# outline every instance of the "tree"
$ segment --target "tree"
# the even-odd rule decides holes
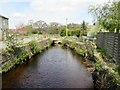
[[[83,21],[83,23],[81,25],[82,31],[82,35],[87,36],[87,27],[85,21]]]
[[[51,22],[49,25],[47,32],[47,33],[52,34],[59,34],[60,28],[62,25],[56,22]]]
[[[120,1],[112,1],[114,2],[109,2],[103,5],[99,5],[95,7],[96,6],[91,6],[89,10],[89,12],[95,16],[96,20],[94,21],[98,21],[100,26],[109,31],[113,31],[112,32],[116,30],[117,30],[118,33],[120,29]]]
[[[46,29],[48,26],[46,22],[41,20],[38,21],[33,24],[33,28],[38,30],[38,33],[44,33]]]
[[[80,24],[70,23],[67,25],[68,29],[73,30],[79,29],[80,31]]]
[[[66,29],[64,28],[63,27],[60,31],[60,36],[66,36]]]

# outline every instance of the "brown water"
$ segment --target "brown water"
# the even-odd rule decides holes
[[[3,75],[2,82],[3,89],[4,88],[91,88],[93,87],[93,83],[92,76],[86,71],[86,67],[81,63],[83,59],[83,58],[78,55],[74,52],[69,49],[64,49],[59,46],[54,47],[50,48],[42,53],[35,56],[25,64],[23,64],[13,69],[9,72]]]

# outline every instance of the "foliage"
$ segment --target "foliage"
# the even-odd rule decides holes
[[[6,38],[5,42],[7,46],[7,49],[13,51],[16,46],[17,42],[17,39],[15,34],[11,32],[8,32],[7,38]]]
[[[68,30],[68,36],[75,36],[79,37],[80,35],[80,30]]]
[[[14,59],[12,57],[12,61],[11,59],[2,69],[2,72],[5,72],[9,70],[14,66],[16,65],[14,64],[19,64],[21,60],[23,63],[23,60],[25,60],[29,58],[29,53],[25,50],[23,50],[19,52],[19,55],[18,53],[16,58],[16,55]]]
[[[17,59],[21,61],[25,60],[29,58],[29,52],[25,50],[23,50],[17,55]]]
[[[81,23],[82,35],[87,36],[87,26],[85,22],[84,20],[82,24]]]
[[[85,55],[85,51],[79,48],[75,48],[76,52],[82,56],[84,57]]]
[[[62,25],[56,22],[51,22],[47,29],[49,29],[45,31],[49,34],[59,34],[60,29],[64,26],[60,26]]]
[[[68,40],[64,39],[62,41],[62,46],[66,46],[64,45],[68,44]]]
[[[78,38],[80,35],[80,30],[75,30],[75,34]]]
[[[39,53],[41,50],[37,43],[37,41],[31,41],[29,44],[31,50],[33,54]]]
[[[47,48],[48,47],[52,44],[52,40],[48,40],[46,43]]]
[[[101,53],[101,55],[106,55],[106,51],[104,49],[98,48],[97,47],[97,51]]]
[[[72,49],[75,49],[76,44],[76,40],[73,40],[71,46]]]
[[[100,71],[102,68],[101,62],[100,61],[96,61],[95,65],[95,69],[96,71]]]
[[[66,36],[66,29],[62,29],[60,32],[60,36]]]
[[[67,28],[71,30],[80,30],[81,29],[80,24],[71,23],[67,25]]]
[[[13,65],[10,61],[9,63],[5,65],[2,69],[2,72],[6,72],[6,71],[10,70],[11,66],[12,68],[14,64]]]
[[[75,36],[79,37],[80,35],[80,30],[72,30],[68,29],[68,36]],[[60,32],[60,36],[66,36],[66,29],[62,29]]]
[[[104,89],[108,89],[113,90],[114,89],[115,90],[119,90],[120,88],[120,86],[112,74],[110,74],[108,70],[102,68],[101,70],[97,71],[95,71],[92,73],[95,87],[96,89],[100,89],[100,90]]]
[[[120,77],[120,65],[116,67],[115,71],[118,72],[118,73]]]
[[[100,52],[100,53],[103,58],[106,57],[109,59],[111,59],[111,55],[110,57],[109,52],[107,52],[103,49],[101,48],[97,48],[97,51]]]
[[[87,31],[87,36],[93,36],[93,37],[97,35],[97,33],[101,31],[101,29],[99,25],[99,23],[94,24],[96,25],[89,25]],[[103,29],[102,28],[102,30],[103,30]],[[105,31],[105,30],[104,29],[104,31]]]
[[[36,29],[34,29],[34,31],[33,29],[31,33],[34,34],[38,34],[38,30]]]
[[[99,23],[99,25],[106,29],[106,30],[113,31],[116,29],[118,33],[120,29],[120,12],[119,14],[120,10],[120,1],[119,0],[117,1],[109,2],[103,5],[98,5],[95,7],[96,6],[91,6],[89,12],[93,14],[96,18]]]

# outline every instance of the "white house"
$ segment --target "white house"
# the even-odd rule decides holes
[[[0,41],[7,39],[6,38],[7,32],[5,31],[9,29],[9,25],[8,20],[10,19],[4,16],[0,15]]]

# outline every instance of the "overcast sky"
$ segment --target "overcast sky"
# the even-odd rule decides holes
[[[89,13],[88,15],[88,10],[90,5],[93,5],[102,4],[109,1],[110,0],[0,0],[0,14],[5,16],[9,18],[9,26],[10,28],[14,28],[21,23],[27,24],[28,20],[32,19],[33,20],[35,21],[40,20],[46,21],[47,23],[52,22],[58,22],[64,24],[65,24],[66,20],[66,18],[68,18],[68,22],[75,23],[80,23],[84,20],[89,23],[92,24],[93,18]]]

